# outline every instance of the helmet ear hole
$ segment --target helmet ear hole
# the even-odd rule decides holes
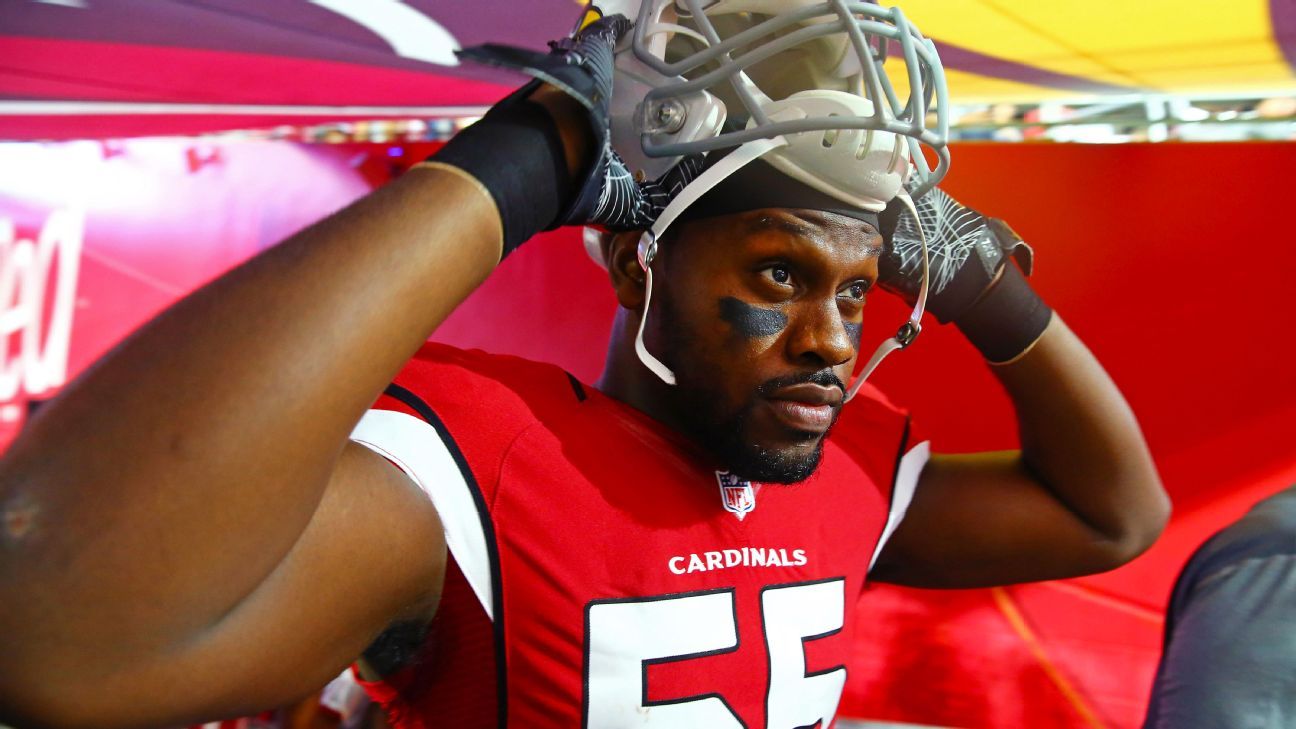
[[[895,156],[898,133],[873,129],[860,125],[857,120],[875,118],[875,107],[868,99],[844,92],[831,90],[808,90],[796,93],[784,100],[771,102],[764,107],[771,120],[820,125],[818,129],[787,135],[787,145],[770,152],[765,160],[789,176],[819,191],[855,206],[874,211],[881,210],[900,188],[908,160],[896,161]],[[748,121],[748,128],[755,126],[755,121]],[[841,123],[840,127],[823,129]]]
[[[909,162],[907,144],[905,140],[900,136],[896,136],[891,159],[889,169],[896,169],[901,168],[905,169],[904,177],[907,179],[909,174],[908,169]],[[916,154],[921,154],[920,149]]]
[[[863,135],[861,140],[856,150],[855,159],[863,161],[870,152],[873,139],[873,133],[870,131]]]
[[[822,145],[825,148],[830,148],[836,144],[840,131],[837,129],[830,129],[825,131],[823,136]],[[832,113],[827,116],[832,117],[838,116],[838,114]]]

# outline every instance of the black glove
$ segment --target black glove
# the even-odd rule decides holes
[[[701,170],[702,158],[687,158],[657,181],[637,181],[610,145],[609,111],[616,44],[632,25],[623,15],[610,15],[585,26],[575,37],[551,42],[549,54],[492,43],[459,51],[461,59],[521,71],[537,79],[494,106],[481,122],[465,130],[434,157],[435,161],[456,165],[481,180],[497,202],[505,228],[505,252],[510,251],[538,231],[568,224],[590,224],[609,230],[635,230],[649,227],[669,202]],[[574,185],[566,172],[561,141],[548,114],[527,98],[544,82],[569,95],[586,109],[595,152],[593,164]]]
[[[1051,319],[1052,311],[1028,285],[1022,275],[1032,273],[1034,252],[1002,219],[990,218],[961,204],[937,187],[914,201],[928,248],[929,273],[927,309],[942,323],[954,322],[990,362],[1008,362],[1025,351],[1038,339]],[[880,217],[885,247],[879,263],[879,285],[914,304],[920,290],[922,250],[916,222],[906,205],[898,199],[891,201]],[[1014,258],[1022,269],[1007,264]]]
[[[1002,220],[988,217],[959,203],[938,187],[914,201],[926,237],[929,261],[928,308],[942,324],[958,320],[982,295],[999,276],[1011,255],[1029,277],[1033,267],[1033,250]],[[921,243],[913,216],[899,198],[891,201],[880,217],[885,246],[879,264],[879,284],[885,289],[901,295],[911,304],[916,300],[921,283]]]

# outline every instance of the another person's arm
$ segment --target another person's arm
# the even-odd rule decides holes
[[[1205,729],[1219,727],[1287,727],[1296,722],[1296,559],[1296,555],[1279,553],[1241,560],[1199,577],[1181,603],[1174,607],[1175,616],[1154,686],[1145,729]],[[1291,539],[1291,534],[1275,533],[1274,539]],[[1278,545],[1278,550],[1287,551],[1286,545]]]
[[[1191,556],[1176,581],[1167,612],[1164,650],[1152,688],[1144,729],[1213,729],[1217,727],[1287,727],[1296,722],[1296,488],[1292,486],[1258,503],[1248,513],[1206,541]]]

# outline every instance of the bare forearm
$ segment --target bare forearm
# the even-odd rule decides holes
[[[1035,347],[1017,362],[992,368],[1007,390],[1017,411],[1024,463],[1040,483],[1094,532],[1116,555],[1127,559],[1146,548],[1162,529],[1170,508],[1135,416],[1115,384],[1085,346],[1056,315]]]
[[[312,515],[348,431],[374,397],[435,326],[488,274],[499,255],[498,219],[490,198],[464,178],[441,171],[416,171],[240,267],[161,315],[71,385],[35,418],[0,464],[0,505],[6,526],[0,537],[0,633],[14,638],[40,618],[25,612],[55,594],[63,604],[91,604],[108,616],[149,625],[149,639],[162,643],[210,624],[258,585],[294,544]],[[92,627],[62,614],[43,619],[68,642]]]

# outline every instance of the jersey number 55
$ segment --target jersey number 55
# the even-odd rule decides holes
[[[647,666],[653,663],[672,662],[733,651],[738,648],[736,603],[732,587],[708,591],[590,602],[586,608],[584,726],[588,729],[611,727],[748,729],[724,697],[714,692],[650,703],[647,698]],[[827,728],[833,717],[847,676],[845,667],[807,674],[804,642],[832,635],[842,629],[844,618],[844,579],[837,579],[769,586],[760,591],[761,614],[769,667],[766,729],[794,729],[819,725]]]

